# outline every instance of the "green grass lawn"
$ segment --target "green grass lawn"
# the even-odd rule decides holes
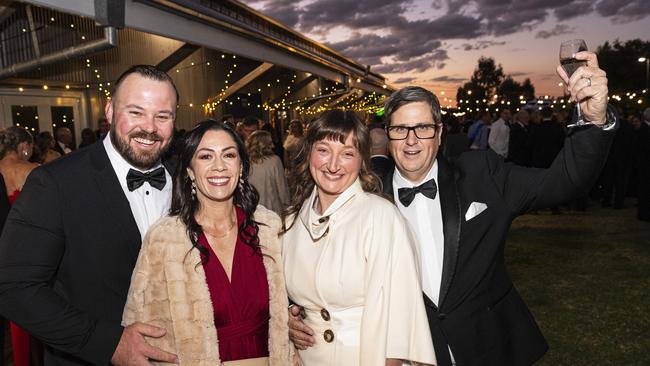
[[[522,216],[514,222],[509,234],[506,254],[515,285],[535,316],[550,346],[550,350],[537,365],[572,365],[650,365],[650,223],[635,220],[634,201],[627,201],[628,208],[623,210],[603,209],[594,204],[585,212],[563,211],[562,215],[552,215],[548,212]]]

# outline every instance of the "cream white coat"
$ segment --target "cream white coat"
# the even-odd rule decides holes
[[[282,238],[285,277],[289,298],[306,309],[305,323],[315,331],[316,345],[300,353],[304,366],[333,365],[383,366],[387,357],[435,365],[435,356],[422,296],[416,246],[413,237],[401,215],[391,202],[376,195],[363,192],[358,178],[321,216],[313,208],[317,197],[316,189],[304,204],[293,226]],[[325,340],[325,331],[333,335],[330,343]]]

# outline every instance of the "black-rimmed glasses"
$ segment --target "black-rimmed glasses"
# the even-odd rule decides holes
[[[435,138],[437,131],[441,124],[418,124],[414,126],[401,126],[403,125],[388,126],[386,129],[388,136],[389,140],[402,140],[407,139],[410,131],[412,131],[418,139],[431,139]]]

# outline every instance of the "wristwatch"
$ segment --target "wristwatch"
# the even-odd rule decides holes
[[[608,105],[606,112],[606,122],[601,125],[593,124],[597,127],[605,131],[609,131],[615,129],[618,120],[617,115],[614,108],[610,105]]]

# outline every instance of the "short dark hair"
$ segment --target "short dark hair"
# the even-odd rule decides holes
[[[415,86],[407,86],[395,92],[386,99],[384,106],[384,115],[386,126],[390,126],[392,114],[398,109],[404,105],[416,102],[424,102],[431,106],[431,113],[434,119],[434,123],[438,124],[441,123],[441,113],[439,100],[433,93],[423,88]]]
[[[178,91],[173,81],[169,75],[165,72],[152,65],[147,65],[142,64],[138,65],[134,65],[132,66],[120,75],[115,83],[114,90],[114,95],[116,95],[119,88],[122,83],[129,75],[133,74],[137,74],[145,78],[154,80],[162,82],[167,82],[171,84],[175,93],[176,99],[176,104],[178,104],[180,100],[180,96]]]

